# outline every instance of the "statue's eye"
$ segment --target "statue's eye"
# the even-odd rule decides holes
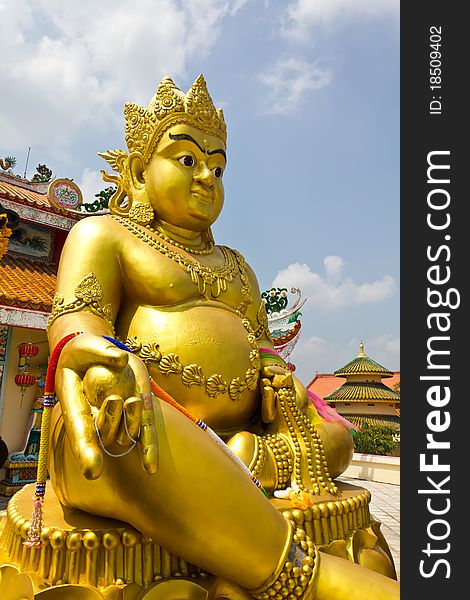
[[[220,167],[216,167],[213,169],[213,173],[216,178],[221,178],[223,174],[223,169]]]
[[[189,155],[187,155],[180,157],[178,160],[180,163],[187,167],[193,167],[195,164],[195,160],[193,156]]]

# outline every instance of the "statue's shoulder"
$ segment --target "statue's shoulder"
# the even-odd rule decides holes
[[[93,241],[107,241],[108,243],[122,236],[122,227],[114,220],[107,215],[100,215],[98,216],[93,216],[85,217],[74,225],[71,231],[72,236],[82,238],[89,243]]]
[[[244,256],[238,250],[225,246],[218,245],[217,247],[222,248],[228,253],[232,254],[237,262],[241,270],[246,272],[246,273],[252,282],[256,282],[257,280],[255,272],[246,260]]]
[[[237,259],[246,263],[246,261],[243,255],[237,250],[228,246],[224,245],[217,244],[215,247],[221,249],[227,253],[231,254]]]

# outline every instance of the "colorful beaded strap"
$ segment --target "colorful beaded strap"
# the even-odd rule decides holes
[[[30,546],[41,546],[41,541],[43,506],[48,472],[47,468],[48,464],[48,452],[50,437],[50,431],[52,411],[55,403],[55,378],[59,357],[65,345],[71,340],[82,332],[76,332],[66,336],[57,344],[52,353],[49,362],[46,376],[41,425],[40,447],[39,451],[35,494],[33,498],[33,512],[31,524],[28,537],[24,544]]]
[[[251,472],[238,456],[236,456],[217,434],[201,419],[198,418],[193,415],[176,401],[151,378],[150,377],[151,388],[154,395],[171,405],[184,415],[203,430],[207,432],[217,445],[223,449],[244,471],[248,474],[255,485],[261,490],[264,495],[268,498],[268,494],[259,481]]]
[[[40,546],[43,521],[43,508],[47,477],[48,451],[50,439],[50,427],[52,410],[55,404],[55,377],[60,354],[67,343],[83,332],[75,332],[64,337],[54,349],[51,355],[47,371],[43,404],[43,412],[41,426],[41,435],[36,485],[33,501],[33,513],[28,537],[24,544],[30,546]],[[250,477],[253,482],[268,499],[268,494],[257,479],[248,468],[230,449],[216,433],[202,420],[193,415],[162,388],[150,377],[151,388],[154,395],[175,408],[210,436],[218,446],[236,462]],[[122,342],[109,336],[102,336],[120,349],[131,353],[130,349]],[[114,457],[123,456],[135,447],[135,442],[131,448],[121,455],[110,455]]]

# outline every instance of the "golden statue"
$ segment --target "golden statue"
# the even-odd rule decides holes
[[[224,200],[223,175],[226,164],[226,128],[222,111],[215,108],[200,75],[186,95],[166,76],[147,109],[129,103],[125,107],[127,152],[118,149],[102,154],[117,174],[102,176],[117,186],[108,215],[85,218],[72,228],[62,252],[55,299],[48,330],[58,402],[53,410],[49,470],[51,478],[41,516],[31,522],[24,517],[30,496],[19,492],[10,503],[7,522],[2,539],[11,564],[21,564],[21,573],[36,571],[33,587],[47,598],[85,586],[90,598],[157,599],[251,599],[283,598],[339,600],[369,597],[373,585],[375,599],[398,599],[398,585],[388,547],[368,510],[370,495],[365,489],[334,483],[352,459],[352,436],[339,421],[323,420],[301,384],[274,350],[256,277],[239,252],[214,243],[210,227],[220,215]]]

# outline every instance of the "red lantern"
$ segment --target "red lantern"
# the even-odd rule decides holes
[[[14,380],[16,385],[21,386],[21,399],[20,406],[22,405],[24,394],[27,388],[35,384],[36,382],[36,377],[29,373],[23,372],[16,375]]]
[[[36,377],[33,375],[29,373],[18,373],[15,377],[15,384],[25,389],[35,384],[36,382]]]
[[[39,352],[39,346],[35,344],[31,343],[21,343],[18,347],[18,351],[19,355],[23,355],[25,356],[32,357],[36,356]]]
[[[21,368],[25,366],[27,362],[27,358],[31,357],[35,357],[39,353],[40,349],[38,345],[31,343],[24,342],[24,343],[19,344],[18,348],[19,360],[18,366]]]

